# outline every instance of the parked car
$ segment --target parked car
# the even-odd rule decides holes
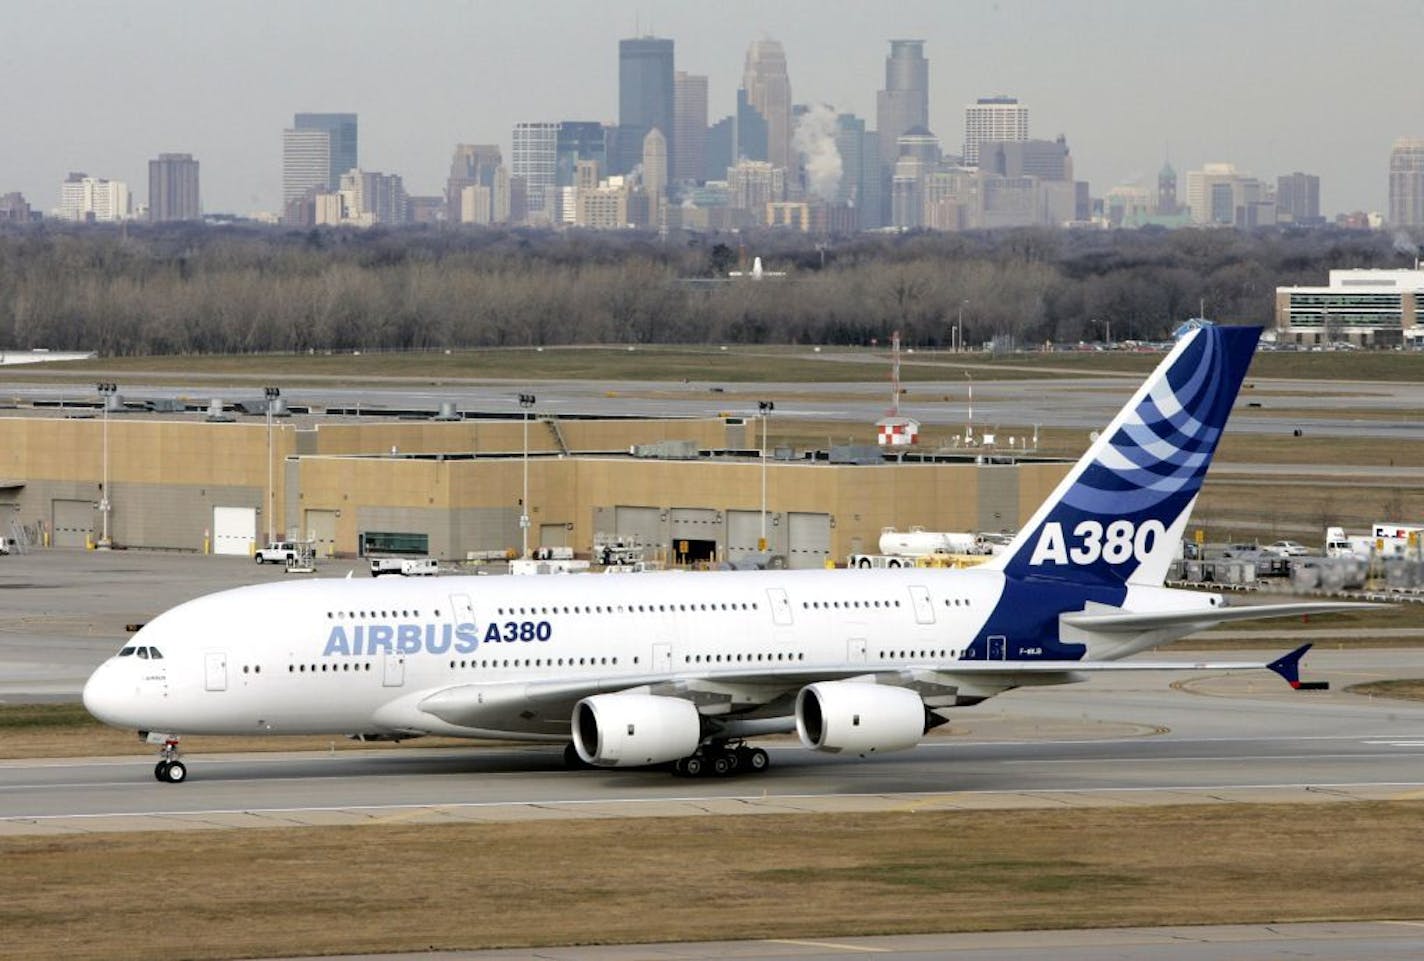
[[[1263,547],[1261,551],[1283,557],[1307,556],[1310,550],[1298,542],[1287,540],[1279,540]]]
[[[272,563],[287,563],[293,560],[299,552],[298,544],[290,542],[273,542],[255,552],[254,557],[257,564]]]
[[[1221,552],[1223,558],[1240,558],[1244,557],[1255,558],[1260,554],[1261,548],[1256,543],[1240,542],[1227,545]]]

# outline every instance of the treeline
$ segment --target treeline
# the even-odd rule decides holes
[[[961,318],[966,344],[1007,337],[1019,345],[1101,339],[1109,323],[1114,339],[1158,339],[1203,307],[1213,320],[1269,324],[1278,284],[1324,284],[1329,268],[1412,266],[1414,255],[1406,238],[1361,231],[1009,231],[967,234],[868,235],[823,242],[785,232],[662,240],[643,234],[444,229],[286,231],[245,227],[71,227],[44,225],[0,231],[0,349],[90,349],[113,355],[549,345],[571,343],[864,343],[899,329],[909,345],[950,346]],[[788,277],[726,282],[726,273],[754,253]]]

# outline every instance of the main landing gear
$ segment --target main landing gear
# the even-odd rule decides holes
[[[748,747],[743,741],[734,745],[724,742],[705,745],[692,755],[678,760],[673,764],[673,774],[682,777],[717,776],[723,777],[745,772],[754,774],[764,772],[769,765],[769,756],[764,749]]]
[[[186,778],[186,767],[182,761],[178,759],[179,749],[179,738],[175,736],[169,736],[164,740],[160,753],[160,759],[153,770],[156,780],[166,783],[182,783]]]

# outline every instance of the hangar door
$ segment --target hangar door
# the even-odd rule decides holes
[[[698,508],[672,508],[669,512],[669,532],[675,563],[687,563],[715,560],[720,543],[722,531],[722,523],[717,510]]]
[[[80,500],[55,499],[52,503],[52,517],[53,545],[57,547],[86,547],[93,536],[95,505],[91,500]]]
[[[219,555],[248,555],[252,553],[256,537],[256,509],[239,507],[213,507],[212,543],[213,553]]]
[[[790,569],[822,568],[830,555],[830,515],[822,513],[791,512],[787,514],[789,527],[789,545],[787,564]]]
[[[666,543],[663,538],[659,507],[648,507],[616,506],[614,510],[615,536],[627,542],[639,544],[647,548],[646,556],[648,560],[653,560],[658,555],[666,555]]]
[[[744,554],[757,551],[762,528],[762,515],[760,511],[730,510],[726,514],[726,552],[728,559],[735,560]],[[770,544],[772,530],[768,518],[767,535]]]
[[[316,557],[334,557],[337,531],[337,511],[333,510],[307,509],[305,513],[303,536],[311,539]]]

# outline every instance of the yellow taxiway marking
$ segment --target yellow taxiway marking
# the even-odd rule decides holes
[[[803,940],[781,939],[767,939],[766,943],[834,949],[853,952],[876,953],[888,953],[892,949],[886,948]]]

